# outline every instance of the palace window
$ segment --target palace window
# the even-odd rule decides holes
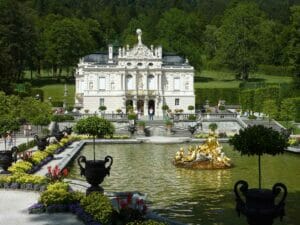
[[[127,75],[126,78],[126,89],[129,90],[134,90],[133,83],[133,79],[132,75]]]
[[[176,91],[180,90],[180,78],[174,78],[174,90],[178,90]]]
[[[93,82],[91,80],[89,83],[89,89],[92,90],[93,88]]]
[[[175,106],[179,106],[180,104],[179,98],[176,98],[175,101]]]
[[[111,82],[111,90],[115,90],[115,83],[113,82]]]
[[[106,88],[106,81],[105,77],[99,77],[99,90],[105,90]]]
[[[153,75],[149,75],[148,78],[148,82],[147,80],[148,85],[148,89],[151,90],[155,90],[155,83],[154,76]]]
[[[189,82],[186,82],[185,85],[185,90],[189,90]]]
[[[104,106],[104,98],[100,98],[99,101],[100,106]]]

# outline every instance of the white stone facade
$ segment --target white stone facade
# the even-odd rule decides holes
[[[104,104],[107,108],[106,113],[116,113],[116,109],[121,109],[123,113],[126,113],[126,105],[131,104],[136,112],[138,112],[142,115],[147,115],[149,108],[153,108],[155,116],[163,116],[162,105],[166,103],[173,112],[176,109],[182,109],[187,113],[189,104],[195,106],[194,84],[194,68],[185,60],[179,56],[175,55],[163,55],[161,47],[154,48],[153,45],[149,48],[142,43],[142,31],[137,29],[138,42],[132,49],[128,46],[118,49],[117,54],[114,54],[112,45],[108,45],[108,54],[102,53],[97,53],[86,56],[80,60],[76,73],[75,105],[83,111],[88,109],[90,113],[99,112],[99,106]]]

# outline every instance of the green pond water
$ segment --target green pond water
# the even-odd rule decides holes
[[[192,170],[173,167],[171,160],[182,145],[186,150],[189,145],[185,144],[156,145],[154,144],[104,144],[96,146],[96,159],[103,160],[106,155],[111,155],[114,160],[111,170],[110,176],[105,178],[102,186],[107,192],[130,191],[139,191],[147,194],[151,209],[160,215],[186,224],[213,225],[247,225],[246,220],[243,216],[239,218],[235,210],[235,198],[233,192],[233,187],[236,181],[241,179],[246,180],[249,184],[249,188],[254,188],[258,187],[257,157],[240,156],[239,152],[233,151],[229,145],[223,144],[226,155],[230,157],[235,166],[233,168],[225,170]],[[288,188],[288,194],[286,204],[286,215],[281,223],[277,218],[274,225],[300,225],[300,155],[286,153],[278,156],[262,156],[262,164],[263,188],[271,188],[277,182],[283,182]],[[85,178],[79,176],[79,168],[75,159],[71,168],[71,177],[84,180]],[[92,145],[86,145],[82,150],[80,154],[86,156],[88,160],[93,158]]]

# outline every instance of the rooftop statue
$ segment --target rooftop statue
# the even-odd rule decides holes
[[[198,146],[189,146],[187,155],[186,156],[182,147],[176,154],[173,160],[173,164],[178,167],[190,168],[195,169],[219,169],[228,168],[232,167],[231,160],[226,156],[224,152],[222,152],[222,147],[219,143],[215,134],[211,133],[203,144]]]

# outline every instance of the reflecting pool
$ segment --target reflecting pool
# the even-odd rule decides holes
[[[111,155],[114,160],[111,170],[110,176],[105,178],[102,186],[107,192],[124,191],[138,191],[148,194],[148,199],[151,203],[151,207],[156,212],[161,215],[186,224],[215,225],[247,225],[246,220],[243,216],[239,219],[235,211],[235,198],[232,191],[235,182],[241,179],[246,180],[249,184],[250,189],[258,187],[257,157],[240,156],[239,152],[233,151],[229,145],[223,143],[223,149],[227,156],[231,158],[235,166],[234,168],[225,170],[191,170],[174,167],[171,161],[175,154],[182,145],[186,150],[189,144],[174,144],[166,145],[144,144],[103,144],[96,146],[96,158],[103,160],[106,155]],[[277,156],[262,156],[262,187],[271,189],[276,182],[283,182],[288,188],[288,195],[286,205],[286,215],[281,223],[277,218],[274,225],[300,225],[300,155],[287,153]],[[79,168],[75,162],[71,166],[71,175],[73,178],[85,180],[85,178],[79,176]],[[93,159],[92,145],[87,145],[82,149],[81,154],[87,156],[87,159]]]

